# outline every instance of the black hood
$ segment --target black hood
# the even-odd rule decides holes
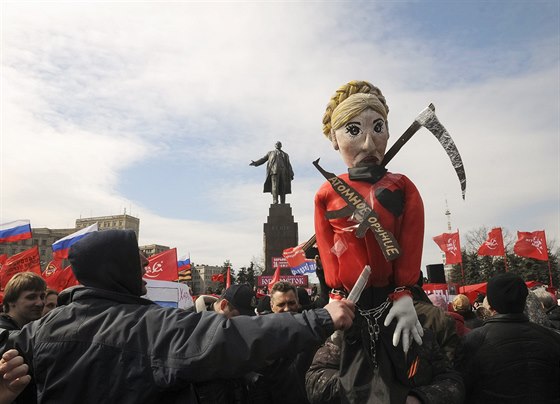
[[[142,296],[142,272],[139,255],[138,243],[134,231],[130,230],[108,230],[91,233],[71,246],[69,254],[69,259],[74,273],[78,281],[85,286],[138,296]]]

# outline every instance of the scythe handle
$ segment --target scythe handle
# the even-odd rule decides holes
[[[423,125],[417,118],[392,146],[387,152],[384,157],[382,161],[381,166],[385,167],[399,151]],[[431,103],[425,110],[421,112],[420,116],[422,116],[424,112],[430,110],[435,112],[435,106]]]
[[[384,167],[388,164],[397,153],[410,139],[422,126],[418,122],[414,121],[398,140],[394,143],[390,149],[385,155],[381,163],[381,166]]]

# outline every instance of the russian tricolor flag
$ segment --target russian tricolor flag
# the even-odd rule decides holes
[[[0,224],[0,243],[13,242],[32,238],[32,234],[29,220],[18,220],[4,224]]]
[[[190,258],[190,254],[189,257],[184,256],[178,260],[178,271],[184,270],[186,269],[190,269],[191,265]]]
[[[82,229],[63,238],[57,241],[52,245],[53,255],[53,259],[64,259],[68,257],[69,249],[73,244],[89,234],[98,230],[98,224],[96,223],[92,225]]]

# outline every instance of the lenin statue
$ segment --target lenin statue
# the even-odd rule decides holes
[[[259,166],[267,162],[267,177],[264,186],[263,192],[265,193],[269,192],[272,193],[274,204],[278,204],[278,196],[280,196],[280,203],[285,204],[285,194],[291,194],[291,181],[295,177],[290,163],[288,154],[281,150],[282,146],[281,142],[279,140],[275,146],[275,150],[269,152],[262,158],[256,161],[251,161],[250,166]]]

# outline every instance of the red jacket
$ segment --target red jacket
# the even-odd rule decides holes
[[[454,319],[456,327],[456,331],[459,336],[462,337],[471,331],[471,329],[465,326],[465,321],[463,317],[458,313],[451,311],[445,313]]]
[[[398,286],[412,286],[417,282],[420,272],[424,230],[424,213],[422,200],[415,186],[405,175],[388,173],[375,184],[367,182],[350,180],[347,173],[338,176],[360,193],[377,214],[380,222],[384,229],[392,233],[400,246],[401,254],[396,260],[386,261],[372,231],[368,230],[364,238],[357,238],[354,233],[356,222],[347,217],[328,220],[325,216],[326,211],[339,210],[347,205],[336,192],[328,181],[323,184],[315,195],[315,229],[319,251],[327,285],[332,288],[344,288],[349,292],[366,264],[370,265],[372,272],[367,286],[382,287],[391,285]]]

